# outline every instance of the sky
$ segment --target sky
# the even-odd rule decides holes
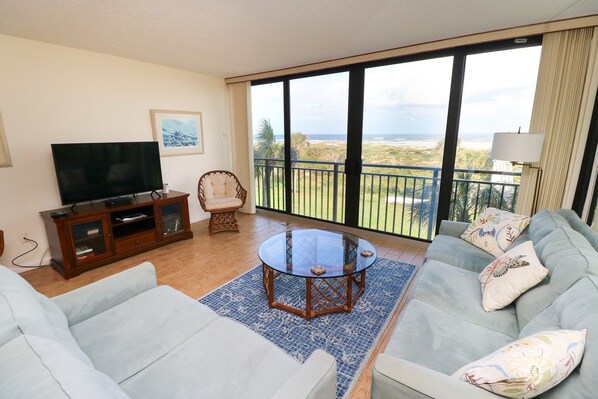
[[[364,134],[379,135],[399,134],[408,137],[412,135],[425,135],[437,138],[444,137],[450,87],[452,57],[432,59],[366,69],[364,100]],[[528,131],[535,89],[541,46],[470,55],[467,57],[459,136],[463,137],[472,136],[491,138],[493,132],[516,131],[520,126],[523,133]],[[291,131],[309,134],[333,134],[346,135],[349,72],[290,80],[291,111]],[[252,86],[252,110],[253,130],[255,134],[262,119],[269,119],[277,135],[283,135],[283,103],[282,82]]]

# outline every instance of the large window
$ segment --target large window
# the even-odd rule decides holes
[[[510,169],[510,164],[492,162],[488,157],[493,133],[499,131],[528,131],[540,53],[540,38],[530,38],[527,43],[504,42],[483,46],[474,46],[393,60],[344,67],[334,71],[286,77],[265,82],[252,82],[252,101],[255,137],[256,193],[258,206],[347,225],[429,240],[433,238],[439,219],[470,220],[488,205],[513,210],[518,190],[520,171]],[[261,128],[273,130],[275,150],[267,156]],[[271,124],[262,126],[264,119]]]
[[[285,211],[285,160],[284,131],[283,93],[283,82],[252,86],[251,94],[252,98],[252,121],[254,153],[255,185],[256,204],[261,207]]]
[[[529,128],[537,77],[541,46],[530,47],[480,53],[466,56],[465,71],[453,184],[449,216],[451,220],[471,221],[488,206],[514,211],[520,182],[521,168],[513,169],[511,163],[506,161],[494,161],[489,158],[494,132],[528,132]]]

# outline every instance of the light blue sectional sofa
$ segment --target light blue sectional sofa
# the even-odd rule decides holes
[[[393,332],[387,347],[378,357],[373,371],[372,398],[436,398],[457,399],[502,397],[451,377],[453,373],[466,364],[479,359],[516,340],[542,331],[561,329],[587,329],[586,346],[581,365],[562,383],[537,397],[545,399],[566,398],[598,398],[598,234],[593,231],[570,210],[549,211],[543,210],[532,217],[529,227],[511,246],[531,239],[539,259],[549,272],[545,280],[523,294],[511,305],[495,312],[485,312],[481,306],[481,291],[478,275],[495,257],[458,238],[469,224],[443,221],[440,230],[425,255],[426,260],[404,311]]]
[[[169,286],[157,286],[154,267],[147,262],[136,267],[66,294],[50,299],[38,293],[22,278],[5,267],[0,266],[0,397],[4,399],[67,398],[75,399],[114,398],[161,398],[336,398],[336,360],[326,352],[317,350],[302,365],[269,341],[237,322],[221,317],[205,306]]]

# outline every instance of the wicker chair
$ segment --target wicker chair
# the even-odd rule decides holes
[[[209,233],[212,234],[223,231],[239,231],[239,227],[235,212],[245,204],[247,192],[241,185],[235,175],[231,172],[220,170],[216,170],[208,172],[201,176],[198,182],[198,199],[203,210],[211,213],[209,225]]]

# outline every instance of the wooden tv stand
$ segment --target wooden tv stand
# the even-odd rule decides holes
[[[67,279],[74,277],[86,271],[108,263],[181,240],[194,237],[189,222],[188,200],[189,194],[173,191],[167,194],[155,195],[145,194],[136,196],[131,204],[108,207],[101,201],[77,206],[74,210],[63,208],[40,212],[44,222],[52,258],[51,265]],[[57,211],[69,211],[69,215],[52,218],[51,213]]]

